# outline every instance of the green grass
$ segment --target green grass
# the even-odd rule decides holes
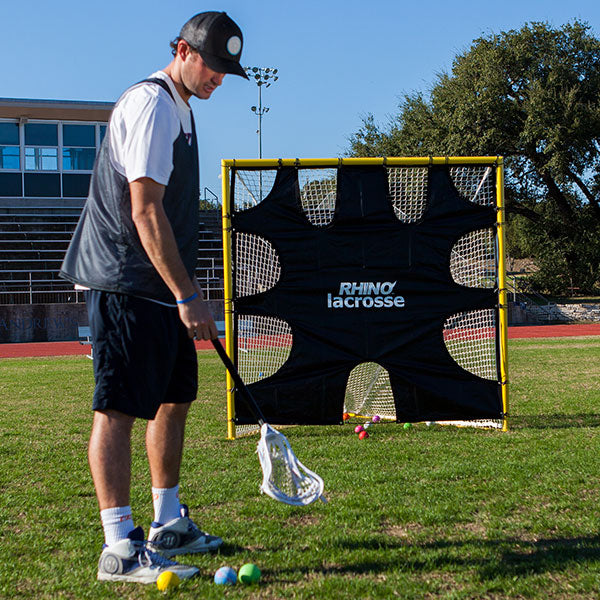
[[[542,340],[515,340],[510,342],[511,430],[507,433],[419,425],[407,430],[394,423],[376,425],[370,439],[360,442],[350,426],[292,428],[285,430],[298,457],[324,477],[329,503],[300,508],[286,506],[258,494],[261,472],[255,452],[256,438],[225,440],[224,373],[214,352],[200,352],[202,398],[193,407],[189,421],[181,490],[195,521],[226,540],[219,555],[187,557],[183,561],[200,567],[200,577],[184,583],[171,598],[449,598],[597,598],[600,588],[600,337]],[[88,471],[86,449],[92,415],[89,407],[93,384],[91,362],[85,358],[6,359],[0,365],[0,598],[161,598],[155,586],[98,583],[95,578],[102,537],[94,491]],[[148,470],[143,447],[143,424],[137,423],[134,435],[132,502],[135,522],[147,529],[152,518]],[[245,562],[255,562],[264,572],[260,586],[225,588],[212,584],[212,573],[223,564],[238,568]]]

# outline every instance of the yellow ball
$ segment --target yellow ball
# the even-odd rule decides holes
[[[180,579],[178,575],[170,571],[165,571],[159,575],[156,581],[157,588],[161,591],[166,591],[172,588],[177,587],[180,583]]]

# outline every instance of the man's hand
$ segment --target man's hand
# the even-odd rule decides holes
[[[188,330],[189,337],[204,340],[216,339],[218,336],[217,328],[211,314],[208,306],[203,297],[202,291],[196,279],[194,277],[193,282],[198,297],[187,303],[178,305],[179,313],[181,320]]]

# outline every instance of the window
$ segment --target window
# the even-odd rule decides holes
[[[0,169],[20,170],[20,154],[19,127],[18,123],[0,122]]]
[[[83,198],[87,196],[98,147],[104,137],[107,127],[105,123],[26,121],[22,123],[9,119],[0,121],[0,197],[76,198]]]
[[[96,152],[94,148],[63,148],[63,170],[93,170]]]
[[[95,144],[96,133],[94,125],[83,125],[65,124],[63,127],[63,142],[62,165],[63,170],[67,171],[78,170],[93,170],[94,161],[96,155]]]
[[[0,169],[9,169],[16,170],[20,169],[20,150],[19,146],[0,146]]]
[[[58,170],[58,127],[56,124],[42,123],[26,123],[24,127],[25,137],[25,170],[30,171],[54,171]]]
[[[32,171],[54,171],[58,170],[58,148],[48,148],[26,147],[25,150],[25,169]]]
[[[26,123],[24,127],[25,129],[25,146],[58,146],[58,128],[56,124],[38,123]]]
[[[68,198],[83,198],[87,197],[90,183],[91,175],[87,174],[65,174],[62,176],[63,184],[63,197]]]
[[[14,123],[0,122],[0,145],[19,145],[19,127],[18,123]]]
[[[22,173],[0,173],[0,196],[9,197],[18,197],[23,195],[22,182]]]
[[[83,125],[65,124],[63,127],[63,146],[72,146],[95,147],[95,125]]]
[[[35,197],[54,197],[59,198],[61,197],[60,182],[60,175],[51,173],[25,173],[24,177],[25,183],[25,195]]]

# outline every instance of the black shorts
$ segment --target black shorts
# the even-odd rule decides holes
[[[95,380],[96,384],[93,402],[93,410],[113,409],[128,415],[145,419],[153,419],[162,403],[187,403],[196,399],[198,378],[197,357],[194,343],[180,319],[177,308],[165,306],[148,300],[122,294],[90,290],[85,292],[93,348]]]

